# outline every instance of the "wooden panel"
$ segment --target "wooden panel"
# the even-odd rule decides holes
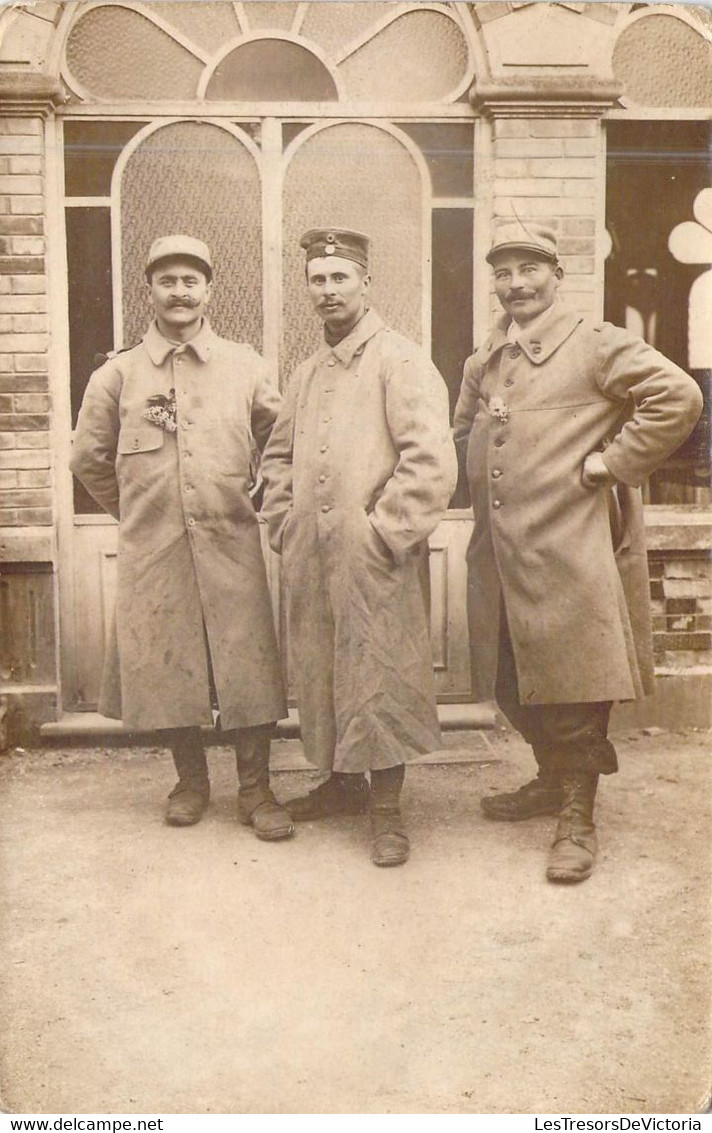
[[[21,684],[50,684],[56,680],[54,614],[54,580],[50,564],[22,564],[4,564],[0,569],[0,681]]]
[[[95,710],[101,681],[105,645],[115,600],[117,525],[104,518],[104,522],[75,525],[75,551],[74,610],[76,651],[75,662],[75,688],[65,688],[65,706],[70,709]]]
[[[431,621],[431,634],[437,695],[440,702],[471,700],[471,681],[466,606],[467,583],[465,554],[472,530],[472,516],[470,510],[450,511],[430,538]]]

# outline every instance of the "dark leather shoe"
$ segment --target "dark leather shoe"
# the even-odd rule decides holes
[[[593,871],[597,849],[597,840],[593,818],[594,805],[598,778],[597,774],[578,774],[566,776],[562,784],[563,802],[546,872],[548,881],[563,883],[575,883],[587,879]]]
[[[382,867],[389,867],[404,864],[409,858],[410,846],[408,837],[404,829],[399,809],[394,808],[386,810],[371,810],[371,823],[373,840],[372,845],[372,859],[375,865]]]
[[[290,813],[278,803],[270,791],[256,806],[247,805],[238,797],[238,818],[245,825],[252,826],[257,837],[262,840],[271,841],[282,840],[293,836],[295,830]]]
[[[209,786],[197,788],[195,784],[185,783],[179,781],[169,795],[169,800],[164,820],[169,824],[175,826],[186,826],[193,825],[199,822],[209,802],[210,792]]]
[[[294,821],[303,821],[336,816],[365,814],[369,805],[370,792],[368,784],[363,776],[354,775],[341,777],[332,776],[308,794],[287,800],[286,805]],[[349,783],[347,779],[353,779],[354,783]]]
[[[480,801],[481,809],[488,818],[501,821],[518,821],[541,815],[558,814],[561,808],[563,798],[561,786],[552,784],[552,780],[544,780],[538,778],[520,787],[517,791],[484,797]]]

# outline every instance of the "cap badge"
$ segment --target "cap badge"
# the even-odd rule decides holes
[[[325,255],[332,255],[335,253],[335,249],[333,245],[328,245],[325,249]]]

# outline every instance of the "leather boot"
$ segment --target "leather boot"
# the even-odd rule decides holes
[[[370,813],[372,833],[372,860],[377,866],[388,867],[403,864],[408,860],[410,849],[409,840],[404,828],[400,808],[400,793],[404,779],[405,769],[404,764],[384,770],[371,772],[371,800]]]
[[[199,822],[209,801],[210,791],[207,763],[202,735],[199,726],[177,729],[163,730],[160,734],[161,740],[170,747],[179,779],[169,796],[165,819],[168,824],[176,826],[189,826]]]
[[[289,812],[277,802],[269,786],[269,759],[272,725],[236,730],[234,738],[239,785],[238,798],[238,819],[245,825],[252,826],[258,838],[269,841],[281,840],[294,835],[294,826]]]
[[[306,821],[330,817],[363,814],[368,808],[370,794],[368,784],[363,774],[332,773],[329,778],[307,794],[290,799],[287,803],[290,813],[295,821]]]
[[[563,802],[546,872],[548,880],[558,882],[579,882],[589,877],[593,870],[597,844],[593,815],[594,803],[597,786],[598,774],[571,773],[563,772],[562,779]]]
[[[484,797],[480,801],[481,809],[488,818],[501,821],[518,821],[541,815],[558,814],[561,808],[563,798],[559,776],[555,771],[546,770],[540,766],[537,778],[522,786],[518,790]]]

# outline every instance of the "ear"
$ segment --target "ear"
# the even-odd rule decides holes
[[[560,282],[564,277],[564,270],[561,264],[557,264],[554,273],[556,279]]]
[[[371,278],[370,274],[366,273],[363,277],[363,287],[366,292],[370,286]]]

